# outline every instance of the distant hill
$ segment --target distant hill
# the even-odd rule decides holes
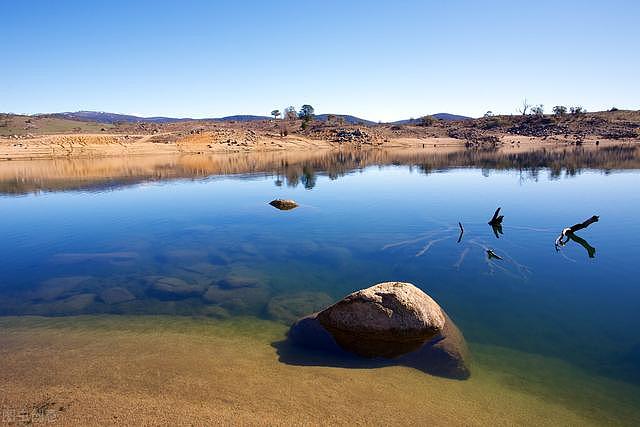
[[[76,112],[67,112],[47,114],[42,114],[42,116],[82,121],[88,121],[111,124],[118,122],[139,122],[162,123],[168,123],[191,120],[187,118],[154,117],[147,117],[147,118],[130,115],[104,112],[86,111],[80,111]]]
[[[199,119],[197,120],[220,121],[239,121],[243,122],[250,121],[257,121],[268,120],[273,117],[267,116],[245,115],[233,115],[231,116],[226,116],[221,118],[203,119]]]
[[[437,119],[445,121],[452,121],[471,120],[474,118],[466,116],[452,114],[448,113],[436,113],[429,116]],[[418,122],[420,120],[417,118],[415,119],[409,119],[396,121],[391,124],[413,124]]]
[[[179,118],[159,116],[155,117],[143,117],[132,115],[92,111],[78,111],[76,112],[68,112],[45,114],[41,114],[40,116],[55,118],[111,124],[123,122],[172,123],[197,120],[204,121],[237,121],[241,122],[269,120],[271,116],[245,115],[234,115],[217,118],[204,118],[200,119],[186,118]],[[325,122],[330,115],[343,119],[346,124],[359,124],[372,125],[377,123],[375,122],[350,115],[336,114],[317,114],[314,119]],[[471,117],[464,116],[446,113],[438,113],[431,116],[435,118],[446,121],[471,120]],[[392,122],[392,124],[408,124],[417,123],[419,119],[408,119]]]
[[[202,119],[184,118],[165,117],[161,116],[155,117],[142,117],[131,115],[104,112],[88,111],[80,111],[76,112],[68,112],[45,114],[40,116],[82,121],[87,121],[110,124],[121,122],[128,122],[167,123],[172,123],[195,120],[214,121],[252,121],[267,120],[271,117],[266,116],[244,115],[236,115],[217,118],[206,118]]]
[[[319,121],[327,121],[328,116],[332,115],[338,118],[342,118],[346,124],[358,124],[363,123],[369,125],[375,124],[375,122],[367,120],[354,116],[350,115],[334,114],[319,114],[314,116],[315,119]]]

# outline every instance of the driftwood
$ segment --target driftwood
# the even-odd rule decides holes
[[[458,223],[460,230],[460,232],[459,237],[457,241],[457,243],[460,243],[462,239],[464,233],[464,229],[461,223],[461,222]]]
[[[587,251],[590,258],[594,258],[596,249],[590,245],[586,240],[576,235],[575,236],[575,232],[586,228],[590,225],[594,223],[599,221],[599,216],[594,215],[588,219],[581,223],[575,224],[573,226],[563,229],[562,231],[556,240],[555,245],[556,250],[558,251],[560,247],[564,246],[570,240],[572,240],[584,247]]]
[[[502,207],[498,207],[495,212],[493,216],[489,222],[488,223],[488,224],[493,226],[494,224],[497,225],[501,225],[504,218],[504,215],[499,215],[501,208]]]
[[[499,238],[499,234],[505,234],[503,233],[502,224],[504,217],[503,215],[499,215],[501,209],[499,206],[494,213],[493,217],[491,219],[488,223],[492,228],[493,231],[496,238]]]

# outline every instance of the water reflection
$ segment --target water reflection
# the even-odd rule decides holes
[[[43,191],[64,191],[69,190],[102,191],[140,183],[176,179],[200,179],[215,175],[264,174],[275,177],[274,184],[278,186],[313,188],[317,185],[317,175],[324,175],[335,179],[368,166],[407,165],[422,173],[428,174],[448,168],[467,167],[481,168],[486,176],[496,170],[516,170],[521,172],[521,178],[537,180],[541,170],[548,170],[551,178],[558,178],[563,175],[574,176],[585,169],[597,169],[608,173],[614,170],[640,168],[640,152],[635,145],[627,144],[600,148],[565,147],[524,150],[510,148],[490,150],[463,149],[452,147],[440,147],[436,149],[370,150],[295,152],[259,152],[211,155],[151,156],[86,159],[61,159],[3,162],[0,168],[0,194],[24,194]]]

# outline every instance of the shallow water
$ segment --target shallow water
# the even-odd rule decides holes
[[[275,154],[147,159],[8,162],[0,165],[0,260],[0,314],[7,316],[38,315],[59,316],[106,313],[205,316],[228,325],[247,316],[284,326],[356,290],[385,280],[409,281],[422,288],[442,305],[464,333],[477,363],[471,377],[504,377],[503,386],[570,408],[575,413],[622,423],[640,419],[640,274],[639,211],[640,155],[635,147],[626,146],[599,150],[565,148],[530,153],[458,151],[439,153],[419,152],[328,153],[283,156]],[[582,239],[557,248],[553,245],[561,229],[599,214],[600,221],[577,233]],[[296,210],[278,211],[266,203],[275,198],[293,198],[301,204]],[[487,222],[498,205],[505,216],[502,232],[496,235]],[[268,346],[274,363],[286,363],[273,349]],[[168,281],[176,286],[172,293],[157,284]],[[598,387],[598,396],[583,395],[588,387]],[[503,259],[488,259],[488,248]],[[464,233],[460,242],[458,222],[463,223]],[[587,408],[597,405],[597,415]]]

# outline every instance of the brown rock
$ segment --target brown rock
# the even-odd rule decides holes
[[[345,349],[365,357],[395,357],[418,349],[427,341],[439,335],[443,330],[445,323],[445,315],[439,305],[425,293],[410,283],[396,282],[385,282],[351,294],[335,304],[318,313],[317,317],[322,326],[332,334],[338,344]]]
[[[290,210],[295,208],[299,206],[298,205],[295,201],[291,200],[280,199],[276,199],[268,203],[272,206],[280,210]]]
[[[431,374],[454,379],[466,379],[471,375],[468,366],[469,354],[463,335],[455,324],[433,299],[410,283],[391,282],[380,284],[354,293],[322,311],[302,318],[293,324],[288,333],[288,339],[298,346],[329,352],[336,355],[353,353],[371,359],[371,366],[386,366],[393,364],[409,366]],[[347,358],[338,366],[348,366],[352,362]]]

